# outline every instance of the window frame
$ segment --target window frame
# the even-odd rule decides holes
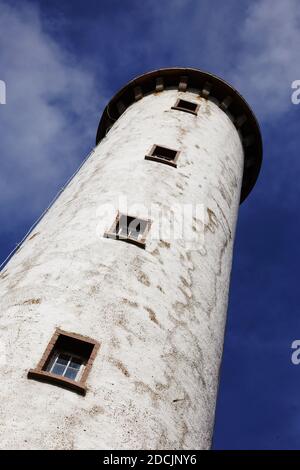
[[[69,333],[57,327],[40,360],[35,369],[30,369],[27,374],[27,378],[49,383],[74,391],[84,396],[86,395],[87,389],[86,381],[97,353],[100,346],[99,342],[88,337],[73,333]],[[58,355],[61,353],[72,355],[75,359],[75,355],[82,361],[81,372],[79,376],[79,380],[73,380],[61,375],[56,374],[48,370],[50,363],[52,369],[52,363],[54,355]],[[92,349],[88,359],[63,349],[55,347],[60,336],[64,336],[72,339],[81,341],[92,345]]]
[[[177,168],[177,163],[180,153],[180,151],[161,145],[157,144],[154,144],[151,148],[149,152],[145,155],[145,160],[148,160],[157,162],[161,163]],[[175,152],[175,154],[174,159],[170,160],[166,159],[166,158],[155,155],[154,154],[155,151],[157,147],[163,148],[168,150],[171,151]]]
[[[108,231],[104,232],[104,237],[117,240],[124,241],[142,248],[145,249],[146,245],[146,239],[150,230],[152,223],[151,219],[143,219],[140,217],[134,216],[127,214],[121,213],[118,211],[113,223]],[[137,239],[128,235],[123,235],[117,232],[117,228],[122,216],[132,219],[136,219],[142,221],[140,222],[145,222],[146,227],[145,228],[141,235],[141,238]]]
[[[51,373],[54,374],[58,375],[62,377],[66,377],[65,375],[69,368],[73,368],[69,366],[72,361],[73,363],[73,359],[77,360],[80,365],[79,369],[77,369],[77,373],[75,378],[71,380],[73,380],[77,382],[79,382],[85,367],[86,363],[86,361],[80,356],[66,350],[54,350],[53,355],[53,356],[50,360],[46,370]],[[53,368],[57,365],[58,359],[61,355],[65,355],[69,357],[67,364],[65,367],[63,374],[57,374],[53,372]]]
[[[197,116],[198,114],[199,109],[200,105],[199,103],[194,103],[196,102],[186,100],[182,98],[178,98],[175,103],[176,104],[172,106],[171,109],[186,112],[193,115]],[[180,101],[183,101],[196,105],[196,107],[194,111],[183,107],[181,106],[179,106]]]

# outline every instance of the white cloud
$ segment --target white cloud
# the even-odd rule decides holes
[[[246,15],[237,32],[236,40],[240,46],[231,78],[236,86],[251,102],[255,110],[261,119],[273,119],[291,109],[291,83],[295,80],[300,78],[299,52],[300,48],[300,12],[298,0],[262,0],[251,3],[247,10]]]
[[[99,84],[95,85],[94,77],[50,36],[43,27],[43,19],[37,7],[28,2],[20,3],[15,8],[0,0],[0,70],[7,87],[7,104],[0,107],[0,145],[1,153],[0,168],[1,222],[13,228],[14,224],[33,217],[43,209],[55,192],[64,182],[82,158],[94,144],[99,109],[102,102],[99,95]]]

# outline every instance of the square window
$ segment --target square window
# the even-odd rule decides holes
[[[86,390],[85,383],[97,351],[99,347],[99,343],[89,338],[84,337],[80,335],[71,334],[58,329],[51,340],[41,360],[35,369],[31,369],[28,373],[28,378],[42,381],[58,385],[75,391],[85,396]]]
[[[112,226],[109,231],[105,232],[104,236],[107,238],[111,238],[128,242],[134,244],[143,248],[145,248],[145,243],[146,237],[150,229],[151,221],[147,219],[142,219],[118,213],[114,222]]]
[[[177,162],[180,152],[169,148],[157,145],[154,145],[151,149],[149,153],[145,157],[146,160],[156,161],[157,162],[164,163],[170,166],[177,167]]]
[[[183,111],[192,114],[197,115],[199,108],[199,104],[181,99],[178,99],[175,104],[171,109],[173,109]]]

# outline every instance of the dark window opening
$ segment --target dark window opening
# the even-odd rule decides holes
[[[141,237],[145,231],[147,227],[147,221],[124,215],[121,215],[117,224],[117,231],[118,235],[127,237],[131,237],[137,240]]]
[[[159,146],[155,146],[155,148],[152,154],[152,155],[157,156],[157,157],[166,159],[170,161],[174,161],[175,157],[176,157],[177,151],[167,148]]]
[[[190,113],[196,115],[197,115],[199,107],[199,104],[181,99],[178,99],[172,109],[174,109]]]
[[[43,370],[65,377],[67,377],[73,380],[79,381],[85,366],[93,350],[93,344],[82,341],[72,337],[60,334],[48,359],[44,365]]]
[[[149,153],[145,157],[145,159],[167,164],[174,167],[177,167],[177,162],[179,155],[180,152],[169,148],[157,145],[154,145]]]
[[[146,237],[150,229],[151,221],[146,219],[142,219],[118,213],[116,218],[112,226],[108,232],[105,232],[104,236],[107,238],[112,238],[129,242],[141,247],[145,248],[145,243]]]

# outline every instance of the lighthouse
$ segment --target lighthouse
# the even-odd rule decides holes
[[[214,75],[193,68],[168,68],[147,73],[134,79],[119,91],[106,106],[100,121],[94,150],[0,273],[0,330],[1,350],[0,373],[0,447],[7,449],[209,449],[211,444],[220,365],[222,355],[235,230],[239,206],[255,185],[262,159],[262,141],[258,124],[248,104],[232,86]]]

